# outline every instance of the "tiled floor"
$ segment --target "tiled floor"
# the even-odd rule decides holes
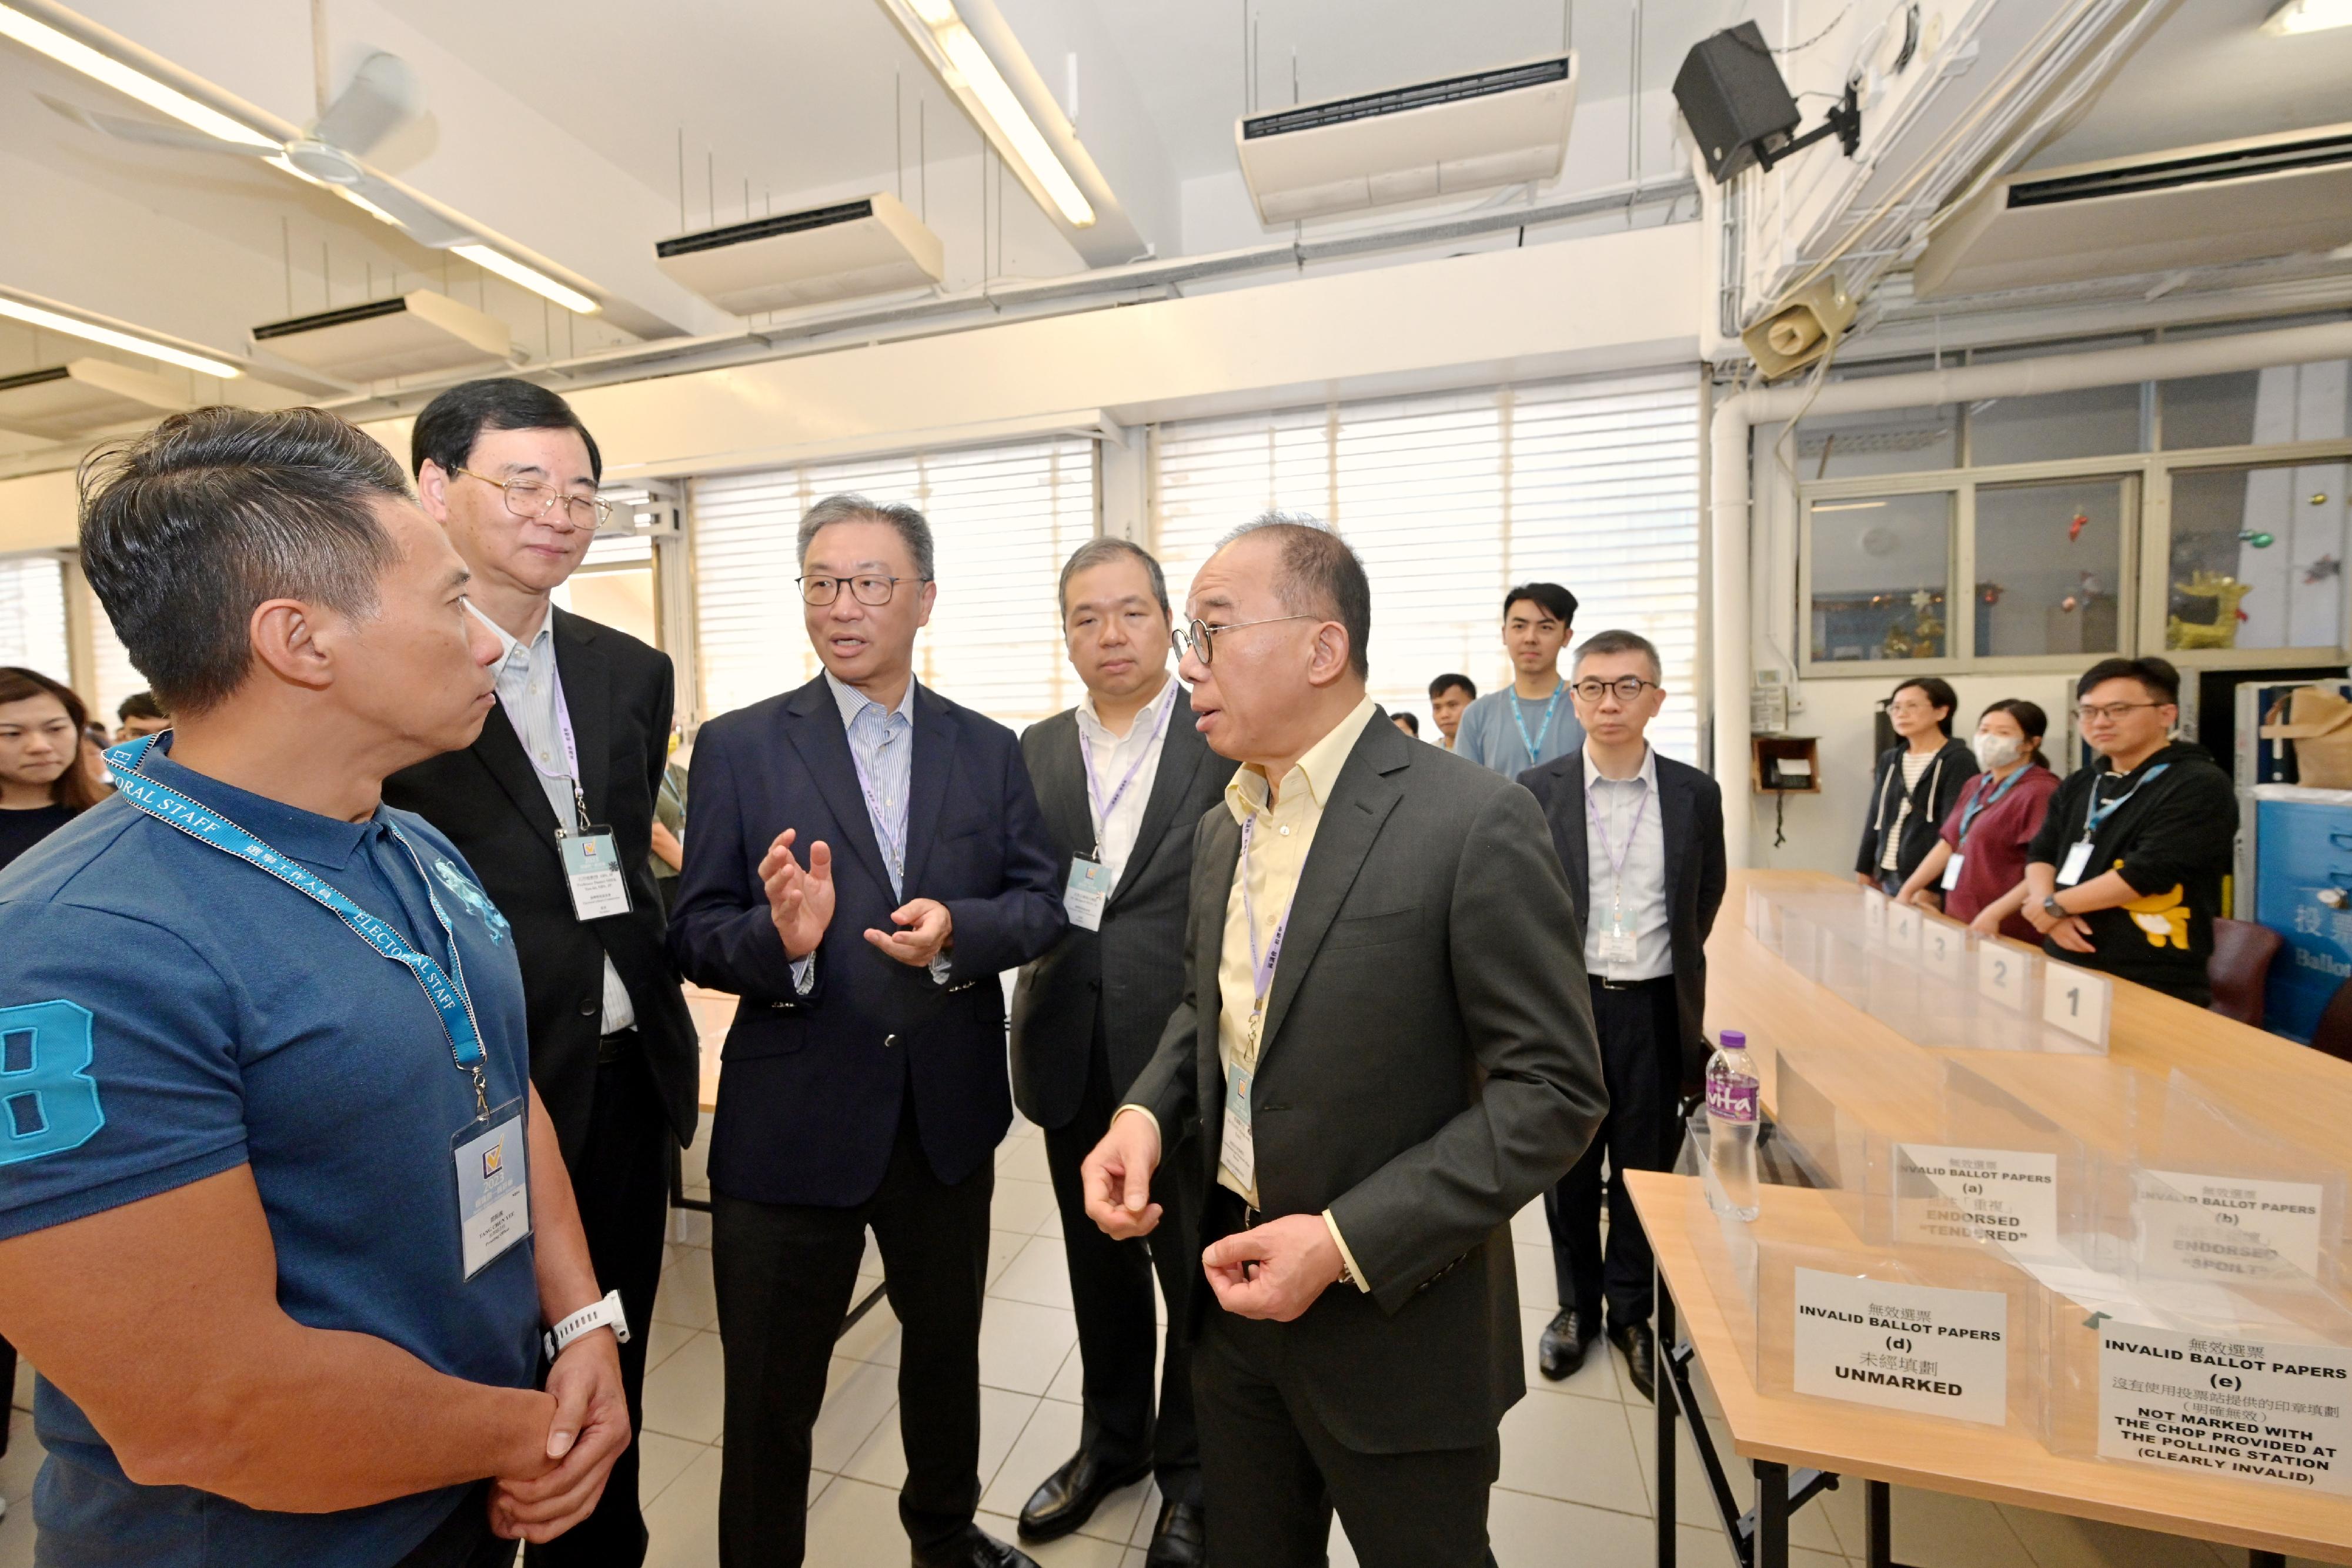
[[[1501,1568],[1638,1568],[1653,1560],[1652,1407],[1626,1386],[1612,1356],[1595,1354],[1573,1380],[1551,1385],[1529,1372],[1530,1394],[1506,1419],[1501,1479],[1493,1495],[1490,1531]],[[982,1525],[1007,1539],[1027,1492],[1074,1450],[1081,1417],[1076,1335],[1040,1136],[1025,1124],[1001,1149],[982,1353]],[[653,1543],[647,1568],[709,1568],[715,1563],[722,1364],[710,1281],[707,1218],[681,1212],[652,1332],[642,1484]],[[893,1568],[908,1561],[894,1505],[904,1469],[897,1423],[898,1324],[880,1304],[836,1346],[827,1402],[815,1433],[808,1560],[814,1568]],[[1895,1555],[1916,1568],[2215,1568],[2244,1563],[2244,1553],[2045,1514],[1898,1489]],[[1045,1568],[1139,1568],[1158,1500],[1149,1482],[1116,1495],[1080,1534],[1034,1550]],[[1864,1548],[1862,1488],[1853,1484],[1822,1497],[1797,1515],[1791,1531],[1797,1568],[1859,1566]],[[0,1526],[0,1568],[25,1568],[32,1562],[28,1492],[39,1458],[22,1409],[29,1403],[29,1373],[19,1376],[9,1454],[0,1461],[0,1490],[10,1508]],[[1732,1561],[1704,1499],[1696,1454],[1685,1438],[1676,1512],[1683,1563],[1722,1568]],[[1540,1212],[1532,1208],[1514,1224],[1525,1302],[1550,1301],[1550,1264]],[[1524,1312],[1528,1354],[1549,1312],[1532,1304]],[[1332,1568],[1355,1568],[1342,1531],[1334,1531]],[[700,1181],[699,1160],[689,1159],[688,1181]],[[880,1267],[869,1250],[868,1281]]]

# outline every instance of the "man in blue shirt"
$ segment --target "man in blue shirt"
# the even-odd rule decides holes
[[[177,719],[173,732],[113,754],[121,789],[0,876],[0,1320],[40,1372],[34,1415],[47,1457],[36,1489],[37,1562],[64,1568],[131,1562],[171,1568],[300,1563],[373,1568],[481,1568],[586,1516],[628,1431],[610,1308],[599,1297],[554,1135],[530,1087],[521,989],[507,925],[444,836],[379,800],[387,772],[471,740],[489,706],[495,640],[463,611],[466,569],[412,501],[389,454],[331,415],[213,408],[173,417],[102,462],[86,483],[83,566],[131,655]],[[563,1342],[537,1392],[543,1322]]]
[[[1571,636],[1577,601],[1572,592],[1554,582],[1522,583],[1507,591],[1501,638],[1514,665],[1513,685],[1475,698],[1461,715],[1453,749],[1467,759],[1513,779],[1528,768],[1582,749],[1585,734],[1575,716],[1559,664]]]

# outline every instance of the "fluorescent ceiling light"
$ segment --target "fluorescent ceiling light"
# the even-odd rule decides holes
[[[235,365],[14,299],[0,295],[0,314],[39,329],[71,335],[221,379],[234,379],[243,372]]]
[[[262,160],[267,164],[313,186],[329,191],[383,223],[406,233],[406,227],[398,218],[351,188],[334,184],[306,172],[283,155]]]
[[[1097,221],[1094,209],[992,59],[956,13],[950,0],[903,0],[944,57],[947,86],[968,91],[968,103],[995,133],[990,137],[1002,155],[1019,165],[1073,227],[1085,228]]]
[[[121,92],[198,131],[236,144],[275,149],[279,143],[175,89],[6,5],[0,5],[0,37],[5,37]]]
[[[467,244],[452,246],[452,252],[577,314],[594,314],[601,308],[597,302],[528,266],[481,244]]]
[[[1812,509],[1815,513],[1882,508],[1888,504],[1883,500],[1868,500],[1847,502],[1814,503]]]
[[[2263,23],[2263,30],[2275,36],[2295,35],[2352,26],[2352,0],[2284,0]]]

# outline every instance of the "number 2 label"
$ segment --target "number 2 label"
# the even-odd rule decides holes
[[[2105,977],[2067,965],[2050,964],[2043,996],[2043,1021],[2094,1044],[2104,1041],[2111,985]]]
[[[1989,940],[1978,949],[1978,982],[1981,994],[2011,1009],[2021,1009],[2024,1006],[2032,957],[2017,949]]]
[[[93,1059],[92,1013],[73,1002],[59,1000],[0,1009],[0,1167],[70,1150],[87,1142],[105,1124],[97,1082],[86,1072]]]

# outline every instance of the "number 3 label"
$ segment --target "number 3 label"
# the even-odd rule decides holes
[[[54,1001],[0,1009],[0,1167],[71,1150],[89,1141],[105,1124],[97,1082],[86,1072],[93,1059],[92,1013],[69,1000]]]
[[[2111,985],[2106,978],[2067,965],[2051,963],[2047,968],[2043,995],[2043,1017],[2046,1023],[2097,1045],[2104,1041]]]

